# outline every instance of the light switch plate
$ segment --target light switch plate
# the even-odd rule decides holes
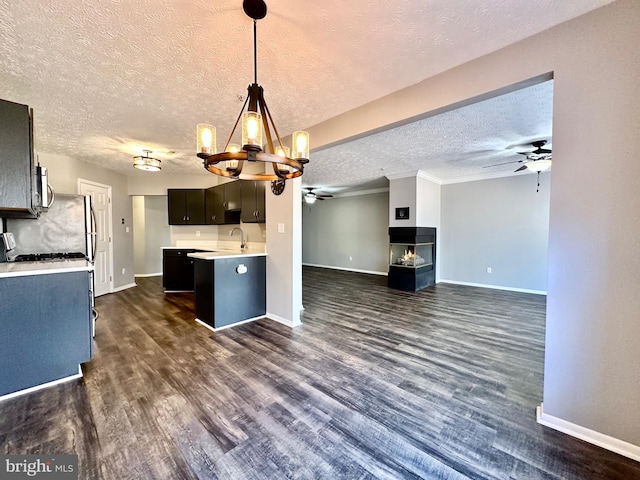
[[[278,223],[278,233],[285,233],[285,224],[283,223]]]

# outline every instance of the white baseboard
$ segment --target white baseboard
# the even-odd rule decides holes
[[[131,284],[124,285],[113,289],[110,293],[116,293],[130,288],[137,287],[137,284],[135,283],[129,283]]]
[[[269,319],[282,324],[291,328],[294,328],[298,326],[302,325],[302,323],[299,319],[295,322],[292,321],[280,316],[267,312],[266,317]]]
[[[0,401],[6,400],[30,393],[47,388],[67,382],[76,379],[83,377],[81,366],[79,364],[78,369],[78,374],[76,374],[46,383],[25,389],[2,396],[0,396]]]
[[[443,283],[475,287],[486,288],[524,293],[528,293],[541,295],[545,295],[548,293],[546,291],[538,290],[526,289],[494,285],[487,284],[483,284],[467,282],[462,282],[450,280],[440,279],[435,283]]]
[[[349,268],[334,266],[322,265],[306,263],[302,263],[303,266],[307,266],[311,267],[331,269],[336,270],[347,271],[356,273],[371,274],[375,275],[388,276],[388,272],[382,272],[366,270],[359,269]]]
[[[161,271],[160,273],[142,274],[134,274],[134,277],[142,277],[140,278],[153,277],[161,276],[163,275]]]
[[[536,410],[537,422],[540,424],[590,443],[619,454],[632,459],[636,461],[640,461],[640,446],[635,445],[575,424],[547,414],[543,413],[543,403]]]
[[[256,321],[266,317],[262,315],[256,317],[237,322],[232,324],[223,326],[224,327],[215,328],[200,319],[196,318],[195,321],[205,327],[215,332],[218,332],[225,329],[238,326],[244,324]]]

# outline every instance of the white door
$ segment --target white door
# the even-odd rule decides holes
[[[113,290],[112,269],[112,255],[111,244],[112,240],[111,229],[112,225],[111,218],[111,187],[106,185],[99,184],[85,180],[79,178],[78,183],[79,194],[84,195],[90,195],[92,199],[92,203],[95,214],[96,224],[95,229],[96,251],[94,259],[95,265],[94,279],[95,285],[95,297],[109,293]]]

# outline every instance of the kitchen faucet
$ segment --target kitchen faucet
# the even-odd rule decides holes
[[[229,235],[230,237],[234,235],[232,234],[237,230],[240,232],[241,236],[241,249],[245,249],[246,245],[244,239],[244,233],[242,229],[238,227],[234,227],[231,231],[230,229]]]

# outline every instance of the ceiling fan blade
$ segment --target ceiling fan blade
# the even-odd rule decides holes
[[[526,165],[522,165],[522,166],[518,168],[518,169],[514,171],[514,173],[517,172],[522,171],[527,169],[527,166]]]
[[[318,198],[322,198],[320,199],[327,198],[333,198],[333,195],[327,194],[320,194],[315,196]]]
[[[326,199],[319,196],[316,196],[316,200],[320,200],[322,201]]]
[[[552,150],[548,149],[539,148],[532,153],[540,154],[547,153],[552,153]]]
[[[517,160],[513,161],[507,162],[495,164],[483,166],[482,168],[486,168],[503,165],[514,163],[520,163],[524,161],[522,160]]]

